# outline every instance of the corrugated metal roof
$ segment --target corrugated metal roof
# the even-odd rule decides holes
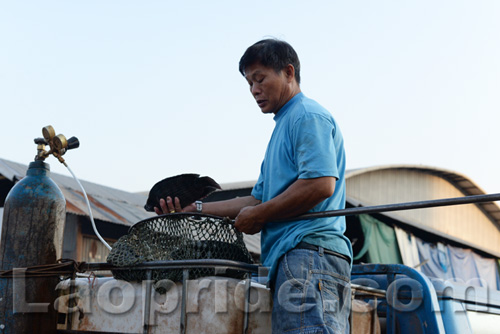
[[[154,216],[156,214],[145,211],[143,207],[146,202],[147,196],[142,194],[128,192],[100,185],[86,181],[80,180],[88,196],[94,218],[104,221],[118,224],[131,226],[141,220]],[[55,173],[51,173],[50,176],[59,187],[63,193],[67,202],[66,212],[78,215],[83,215],[88,216],[88,209],[84,198],[80,188],[74,178]],[[28,166],[0,158],[0,174],[14,182],[23,178],[26,174]]]
[[[26,174],[27,166],[17,163],[2,159],[0,159],[0,174],[1,174],[6,178],[14,182],[19,179],[23,177]]]
[[[232,190],[236,189],[253,188],[256,182],[256,181],[251,180],[253,181],[245,181],[228,183],[224,183],[220,184],[222,190]]]
[[[414,170],[423,173],[431,174],[442,178],[448,181],[466,196],[475,195],[482,195],[487,193],[469,178],[464,175],[457,172],[446,169],[428,166],[418,165],[407,165],[403,164],[401,165],[388,165],[350,170],[346,171],[346,179],[360,174],[387,169],[399,169]],[[495,203],[476,203],[476,205],[495,225],[500,227],[500,207]]]

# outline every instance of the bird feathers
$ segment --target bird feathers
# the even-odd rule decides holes
[[[183,174],[175,176],[166,178],[156,183],[150,190],[146,205],[144,207],[146,211],[154,212],[154,207],[160,208],[159,202],[161,198],[165,199],[169,195],[172,199],[178,196],[182,208],[211,194],[214,191],[221,188],[219,184],[211,178],[207,176],[202,177],[198,174]]]

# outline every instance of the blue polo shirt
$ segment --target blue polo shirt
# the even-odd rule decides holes
[[[263,202],[268,201],[285,191],[290,185],[298,179],[308,179],[329,176],[336,178],[334,194],[329,198],[320,203],[308,212],[313,212],[335,210],[345,208],[345,155],[342,135],[338,126],[330,113],[315,101],[306,97],[300,92],[284,105],[274,117],[276,123],[263,160],[259,178],[252,191],[252,195],[257,199]],[[303,241],[352,257],[352,251],[351,244],[348,238],[344,236],[345,228],[345,216],[294,221],[276,222],[268,222],[261,231],[261,261],[263,265],[270,268],[269,278],[273,279],[280,257]]]

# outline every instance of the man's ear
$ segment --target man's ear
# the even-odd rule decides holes
[[[290,82],[295,79],[295,69],[293,65],[292,64],[288,64],[284,69],[285,74],[288,81],[289,82]]]

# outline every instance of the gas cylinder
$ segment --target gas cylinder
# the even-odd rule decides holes
[[[30,163],[26,177],[22,178],[11,190],[7,196],[4,207],[3,222],[0,246],[0,270],[10,270],[16,268],[24,268],[47,264],[55,264],[62,254],[62,244],[66,213],[66,204],[65,199],[60,189],[50,177],[50,166],[42,160],[36,160]],[[52,303],[58,298],[55,288],[58,282],[58,277],[34,277],[25,278],[21,277],[7,278],[0,279],[0,333],[56,333],[57,315]]]

